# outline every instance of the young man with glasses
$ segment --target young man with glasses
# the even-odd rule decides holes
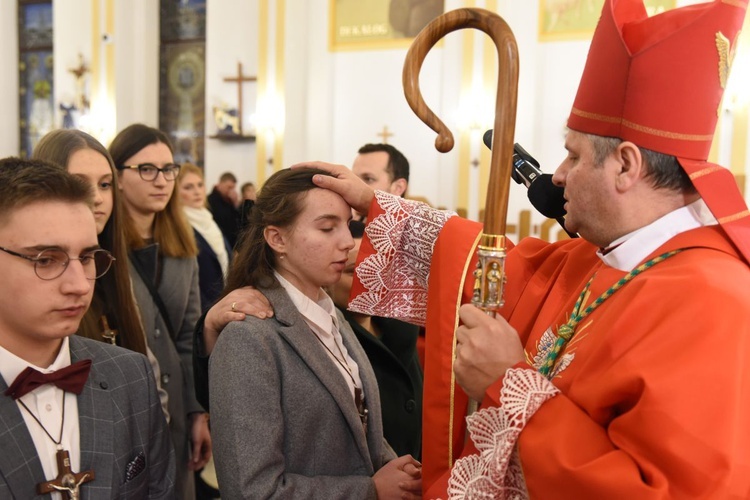
[[[0,498],[30,498],[51,492],[53,498],[89,498],[173,498],[175,464],[173,452],[149,363],[144,355],[74,335],[92,299],[95,280],[108,272],[114,258],[98,245],[92,195],[86,182],[47,162],[9,158],[0,161],[0,267],[3,271],[0,290],[0,431]]]

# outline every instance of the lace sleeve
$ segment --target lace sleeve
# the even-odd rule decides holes
[[[426,317],[427,288],[434,245],[440,232],[448,219],[456,214],[450,212],[440,211],[420,202],[406,200],[380,191],[375,191],[376,200],[383,213],[375,217],[366,227],[366,235],[369,239],[375,252],[364,259],[355,272],[365,291],[350,301],[349,310],[375,316],[394,317],[413,324],[423,325]]]
[[[501,406],[483,409],[467,418],[467,425],[471,438],[480,454],[459,459],[455,464],[452,471],[448,489],[449,499],[480,498],[513,499],[527,499],[528,495],[516,443],[520,434],[533,414],[548,400],[560,392],[553,384],[535,370],[523,368],[511,368],[506,373],[500,395]]]

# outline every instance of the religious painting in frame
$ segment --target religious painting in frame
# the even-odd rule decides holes
[[[161,49],[160,92],[159,101],[160,129],[169,135],[173,145],[175,162],[180,163],[191,163],[202,166],[204,154],[205,106],[205,43],[162,44]]]
[[[160,23],[160,37],[159,128],[168,134],[173,144],[174,158],[177,163],[192,163],[203,167],[205,146],[205,60],[206,0],[161,0]]]
[[[431,21],[444,12],[444,0],[329,0],[329,49],[333,51],[342,50],[370,50],[408,47],[415,36]]]
[[[18,5],[19,89],[19,121],[20,133],[19,156],[29,157],[40,138],[54,128],[53,71],[53,18],[51,1],[19,1]]]
[[[539,0],[539,41],[582,40],[591,39],[602,10],[604,0]],[[650,16],[675,8],[676,0],[645,0],[644,4]]]

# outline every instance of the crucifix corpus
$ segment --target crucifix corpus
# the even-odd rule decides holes
[[[80,492],[79,488],[81,484],[95,480],[95,472],[92,470],[76,473],[72,472],[70,462],[69,453],[67,450],[59,449],[56,456],[58,471],[58,476],[53,480],[37,484],[37,494],[44,494],[57,491],[65,494],[68,500],[76,500],[80,498]]]
[[[242,127],[243,105],[243,96],[242,87],[243,83],[256,81],[257,77],[243,75],[242,66],[242,62],[237,62],[237,75],[233,77],[227,77],[223,79],[226,82],[232,82],[237,84],[238,90],[237,88],[238,95],[237,102],[238,134],[243,135]]]
[[[76,79],[76,90],[75,105],[81,113],[85,111],[89,108],[89,101],[86,92],[85,77],[90,71],[89,67],[85,63],[83,55],[80,52],[78,55],[79,63],[78,67],[72,68],[68,70]]]

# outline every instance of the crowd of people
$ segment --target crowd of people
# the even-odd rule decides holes
[[[392,144],[367,144],[359,149],[351,168],[318,161],[275,172],[259,189],[225,172],[209,194],[201,167],[177,163],[168,135],[139,123],[122,129],[108,147],[77,129],[53,131],[40,140],[30,159],[0,159],[0,343],[0,498],[200,498],[195,475],[213,460],[221,498],[749,498],[750,391],[750,212],[728,171],[707,161],[724,86],[717,74],[716,36],[735,41],[748,4],[717,1],[648,17],[640,0],[606,0],[568,123],[564,158],[551,179],[565,192],[566,228],[582,237],[551,243],[528,237],[509,246],[501,280],[507,280],[503,306],[495,317],[474,306],[476,243],[482,225],[407,199],[410,163]],[[469,398],[480,403],[478,411],[466,417]],[[426,332],[424,360],[419,355],[420,331]]]

